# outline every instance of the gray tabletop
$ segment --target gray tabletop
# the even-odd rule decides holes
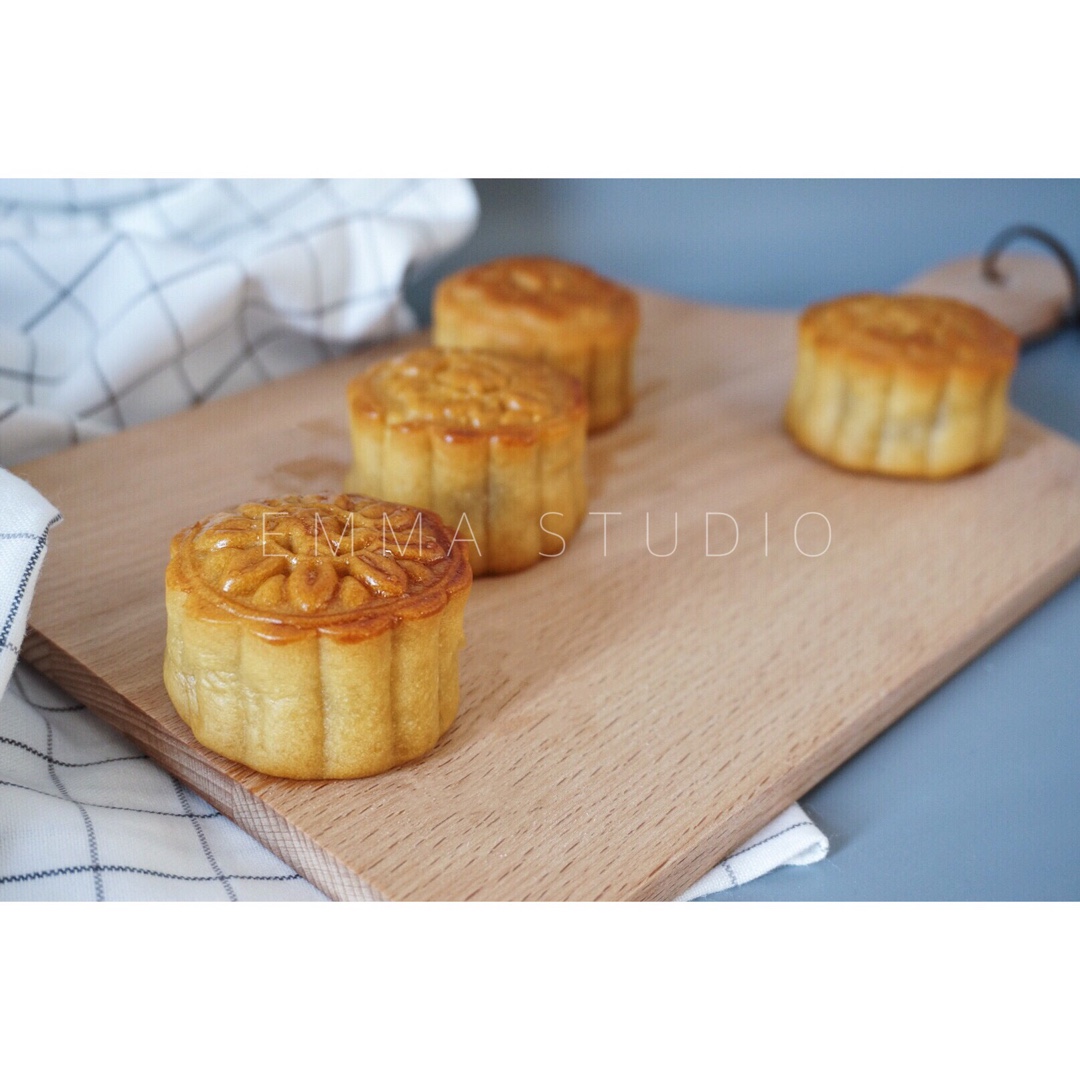
[[[832,842],[828,859],[806,868],[784,868],[715,900],[1051,900],[1080,898],[1080,584],[1077,578],[800,800]],[[980,251],[1005,226],[1026,222],[1051,232],[1080,258],[1080,181],[765,181],[496,180],[478,182],[482,210],[480,230],[464,250],[410,290],[411,301],[426,316],[434,278],[462,265],[510,253],[545,253],[582,262],[624,282],[701,301],[749,307],[793,309],[842,292],[892,289],[933,265]],[[1075,329],[1025,351],[1013,385],[1013,403],[1035,418],[1080,442],[1080,333]]]

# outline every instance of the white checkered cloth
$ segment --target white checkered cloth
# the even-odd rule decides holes
[[[295,371],[370,340],[393,336],[415,325],[401,294],[407,275],[458,245],[474,229],[479,207],[472,186],[460,181],[217,181],[192,182],[70,181],[0,183],[0,464],[7,466],[84,438],[111,432]]]
[[[265,381],[415,325],[401,294],[408,274],[460,244],[475,226],[478,209],[473,188],[463,181],[309,181],[261,182],[0,181],[0,465],[10,464]],[[134,744],[17,659],[50,528],[63,527],[58,511],[26,484],[0,467],[0,900],[321,900],[325,897],[262,846],[142,754]],[[686,900],[743,883],[779,865],[812,862],[827,854],[827,840],[796,805],[681,897]]]

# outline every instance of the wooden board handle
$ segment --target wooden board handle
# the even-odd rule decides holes
[[[991,280],[983,273],[983,258],[974,256],[953,261],[924,273],[902,286],[899,292],[920,293],[950,297],[974,304],[1012,328],[1026,344],[1058,329],[1073,304],[1071,283],[1067,271],[1057,260],[1046,256],[1005,252],[998,260],[999,279]]]

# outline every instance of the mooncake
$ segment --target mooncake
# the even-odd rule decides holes
[[[546,363],[475,351],[430,347],[371,365],[348,384],[348,400],[354,464],[346,485],[382,498],[432,508],[454,533],[455,542],[466,549],[475,575],[520,571],[542,560],[560,556],[585,515],[587,503],[585,468],[587,409],[579,381]]]
[[[946,478],[993,462],[1000,455],[1007,427],[1009,383],[1020,351],[1017,335],[982,310],[956,300],[928,296],[864,294],[835,299],[807,308],[799,321],[797,369],[785,412],[785,425],[797,443],[823,459],[847,469],[913,478]]]
[[[434,513],[358,495],[285,497],[247,503],[202,520],[174,536],[166,576],[167,633],[163,680],[175,708],[200,743],[225,757],[271,775],[301,779],[353,778],[379,773],[426,754],[451,725],[459,707],[458,654],[464,643],[463,616],[472,578],[467,556]]]
[[[589,408],[589,431],[596,431],[612,425],[631,410],[633,402],[633,358],[640,322],[639,304],[634,292],[582,266],[542,256],[516,256],[461,270],[439,282],[432,302],[433,340],[436,346],[485,350],[549,362],[576,377],[583,385]]]

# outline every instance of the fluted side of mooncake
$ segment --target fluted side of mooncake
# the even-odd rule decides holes
[[[784,416],[786,427],[800,445],[828,461],[848,469],[905,477],[945,478],[990,463],[999,457],[1006,433],[1008,389],[1019,346],[1014,334],[984,313],[960,302],[931,297],[869,295],[834,300],[806,310],[800,322],[797,368]]]
[[[546,556],[559,556],[585,516],[587,504],[585,469],[586,411],[579,384],[551,366],[463,350],[425,349],[374,366],[355,378],[349,388],[353,467],[345,486],[386,498],[432,508],[466,548],[474,574],[506,573],[524,569]]]
[[[384,771],[427,753],[453,722],[459,706],[458,655],[464,643],[463,618],[471,577],[467,562],[435,516],[371,499],[314,497],[252,503],[193,527],[176,536],[166,579],[167,630],[164,681],[173,703],[200,743],[228,758],[268,774],[299,779],[361,777]]]

